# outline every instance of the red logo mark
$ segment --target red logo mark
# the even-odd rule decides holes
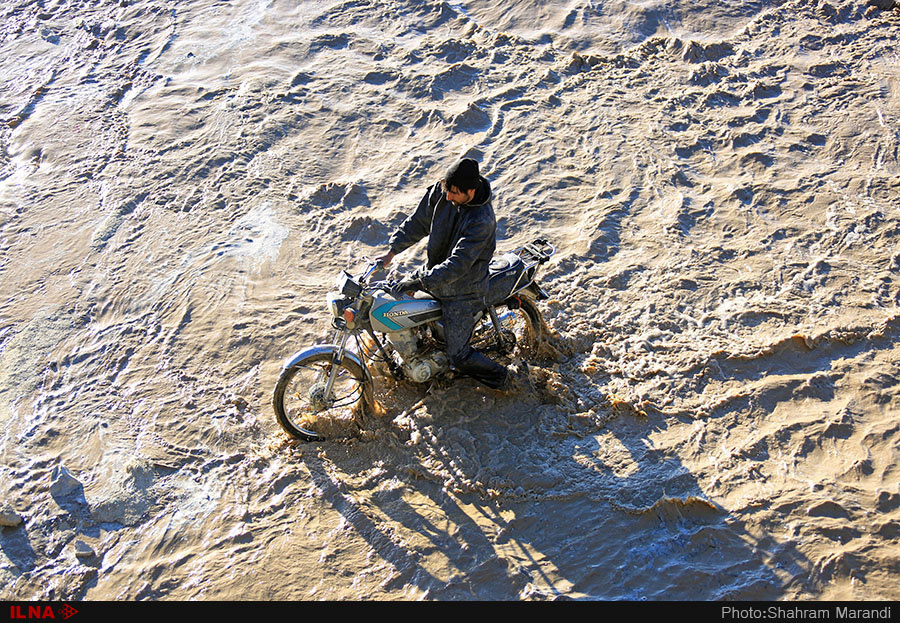
[[[32,620],[55,619],[56,616],[52,607],[48,605],[29,605],[25,606],[19,605],[10,605],[10,618],[16,620]],[[68,619],[79,611],[67,604],[64,604],[58,611],[59,615],[64,619]]]

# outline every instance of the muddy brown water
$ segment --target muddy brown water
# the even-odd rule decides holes
[[[900,510],[898,482],[898,167],[900,88],[898,13],[857,2],[462,2],[50,1],[11,0],[0,7],[0,423],[0,504],[21,521],[0,531],[0,595],[5,599],[381,599],[897,599]],[[552,297],[542,307],[558,356],[532,361],[533,391],[500,397],[463,380],[431,390],[403,384],[379,389],[383,410],[358,437],[315,444],[292,443],[277,427],[269,402],[281,364],[290,354],[328,336],[325,296],[337,273],[383,251],[388,235],[449,163],[465,154],[479,159],[495,190],[501,251],[543,235],[559,247],[540,279]],[[420,247],[399,258],[403,270],[423,261]]]

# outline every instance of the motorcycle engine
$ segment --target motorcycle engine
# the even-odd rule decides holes
[[[425,354],[420,352],[418,339],[411,329],[388,333],[388,339],[395,352],[395,356],[399,359],[398,363],[404,371],[408,378],[414,382],[421,383],[426,381],[436,375],[449,369],[449,362],[444,352],[436,351]]]

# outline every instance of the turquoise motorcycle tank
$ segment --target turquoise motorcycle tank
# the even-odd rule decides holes
[[[441,315],[441,305],[437,300],[429,298],[414,298],[404,297],[396,298],[384,292],[379,292],[375,295],[370,312],[370,319],[373,330],[379,332],[386,333],[408,329],[439,319]]]

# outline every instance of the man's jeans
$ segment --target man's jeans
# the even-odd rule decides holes
[[[472,348],[470,342],[474,327],[474,314],[485,307],[484,298],[479,296],[441,299],[443,319],[443,324],[447,355],[451,364],[461,373],[469,376],[492,388],[502,387],[506,379],[507,372],[505,367],[493,361],[482,353]]]

